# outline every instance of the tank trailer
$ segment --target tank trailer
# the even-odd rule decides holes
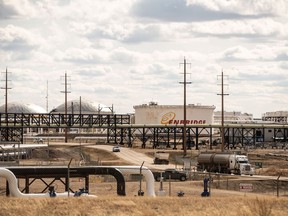
[[[203,152],[198,155],[198,163],[197,167],[198,171],[203,171],[205,170],[209,172],[215,172],[231,174],[246,175],[253,175],[255,171],[254,170],[251,166],[246,155],[241,155],[234,153],[211,153]]]

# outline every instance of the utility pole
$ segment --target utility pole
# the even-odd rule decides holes
[[[46,110],[47,114],[49,111],[48,102],[49,104],[48,96],[49,98],[48,91],[48,81],[47,79],[46,92]]]
[[[224,84],[224,80],[223,69],[221,75],[218,76],[221,76],[221,94],[217,94],[217,95],[221,95],[221,136],[222,140],[221,145],[221,150],[223,153],[225,146],[225,140],[224,123],[224,96],[228,95],[230,94],[224,94],[224,85],[228,85],[226,84]],[[226,77],[228,77],[227,75]]]
[[[187,84],[191,84],[191,82],[187,82],[186,79],[186,68],[187,62],[186,64],[186,60],[184,57],[184,81],[179,83],[182,84],[183,84],[184,88],[184,97],[183,114],[184,118],[183,133],[183,156],[184,158],[187,154],[187,148],[186,141],[187,143],[186,127],[186,119],[187,121],[186,112],[186,86]]]
[[[8,87],[8,70],[6,66],[6,71],[4,72],[5,74],[5,81],[4,79],[5,83],[5,87],[4,88],[2,87],[1,89],[5,89],[5,112],[6,120],[6,124],[8,124],[8,115],[7,117],[8,109],[8,89],[12,89]]]
[[[65,71],[64,82],[64,91],[61,91],[61,93],[64,93],[65,97],[65,118],[67,122],[67,94],[72,92],[67,90],[68,88],[67,89],[68,84],[67,79],[67,74]],[[65,127],[65,142],[66,144],[68,140],[67,127]]]
[[[5,74],[5,81],[4,79],[5,83],[5,87],[4,88],[2,87],[1,89],[5,89],[5,112],[7,115],[8,109],[8,89],[12,89],[8,87],[8,70],[6,66],[6,71],[4,72]]]
[[[81,140],[82,136],[81,138],[82,126],[82,99],[80,95],[79,102],[79,122],[80,126],[79,130],[80,140],[80,155],[82,158],[82,145]]]
[[[108,107],[111,112],[111,114],[114,114],[114,108],[112,103],[111,107]]]

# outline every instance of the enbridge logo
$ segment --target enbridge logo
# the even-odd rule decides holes
[[[173,121],[176,116],[177,115],[173,112],[169,112],[163,115],[161,120],[161,124],[169,124],[169,122]]]
[[[184,124],[185,121],[182,119],[176,119],[176,114],[173,112],[168,112],[163,115],[161,120],[161,124],[168,125],[168,124],[173,125]],[[206,124],[206,120],[204,119],[187,119],[186,122],[186,124]]]

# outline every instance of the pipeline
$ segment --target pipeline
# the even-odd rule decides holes
[[[155,197],[156,195],[155,196],[154,184],[155,182],[153,174],[149,168],[143,166],[142,169],[142,174],[144,175],[146,182],[146,187],[147,191],[146,191],[148,196]],[[115,166],[115,168],[116,168],[122,172],[124,174],[140,174],[140,171],[141,167],[139,166]]]
[[[155,197],[154,182],[155,184],[154,176],[150,169],[144,166],[142,168],[142,173],[145,178],[146,184],[146,188],[147,196]],[[112,168],[114,168],[123,174],[140,174],[140,172],[141,166],[112,166]],[[87,167],[81,167],[83,168],[87,168],[91,167],[99,169],[99,168],[103,168],[101,169],[105,170],[105,168],[111,168],[111,166],[89,166]],[[121,186],[120,184],[119,186]]]
[[[2,177],[6,178],[9,184],[9,188],[11,196],[20,197],[49,197],[51,193],[27,194],[21,193],[17,185],[17,179],[13,173],[9,170],[4,168],[0,168],[0,177]],[[155,196],[154,184],[155,182],[153,174],[150,169],[146,168],[148,167],[143,166],[142,169],[142,173],[145,178],[146,184],[146,188],[147,196],[155,197],[156,195]],[[140,171],[141,167],[139,166],[114,166],[112,167],[118,170],[123,174],[140,174]],[[65,193],[56,193],[57,198],[59,196],[66,197],[68,196],[68,192],[63,192]],[[71,196],[74,196],[74,193],[70,193]],[[86,195],[89,196],[95,197],[96,196],[90,195]],[[98,166],[94,168],[99,168],[99,166]],[[104,167],[101,168],[105,168],[105,165]]]
[[[17,179],[13,173],[9,170],[5,168],[0,168],[0,177],[4,177],[8,181],[10,193],[12,197],[30,197],[28,198],[35,197],[51,197],[51,193],[33,193],[25,194],[20,191],[17,185]],[[53,198],[54,196],[59,197],[68,197],[68,192],[65,192],[61,193],[54,193]],[[90,197],[94,197],[96,196],[86,194]],[[69,195],[74,196],[74,193],[69,193]]]

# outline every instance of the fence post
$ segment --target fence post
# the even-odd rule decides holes
[[[281,173],[280,173],[277,178],[276,186],[277,184],[276,188],[277,186],[277,197],[279,197],[279,182],[280,176],[283,174]]]

